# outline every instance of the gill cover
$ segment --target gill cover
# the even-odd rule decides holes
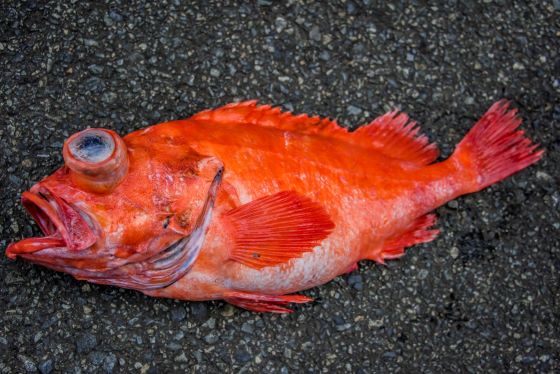
[[[223,171],[223,164],[214,162],[209,166],[214,167],[214,174],[206,195],[201,211],[190,234],[172,243],[169,247],[145,260],[128,263],[122,266],[105,271],[94,271],[78,268],[65,270],[77,278],[100,284],[106,284],[143,291],[148,291],[167,287],[181,278],[191,269],[198,257],[204,243],[205,237],[211,222],[214,206],[222,179]]]

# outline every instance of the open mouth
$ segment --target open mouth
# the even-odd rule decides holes
[[[62,247],[77,251],[82,250],[91,246],[96,242],[96,237],[92,230],[84,218],[84,214],[61,198],[52,193],[45,188],[41,188],[38,193],[35,193],[27,191],[22,194],[22,203],[24,207],[38,224],[45,236],[24,239],[18,242],[10,244],[6,250],[6,255],[10,258],[14,259],[17,255],[24,254],[29,254],[49,248],[57,248]]]

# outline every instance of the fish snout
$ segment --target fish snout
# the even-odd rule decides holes
[[[45,236],[24,239],[18,242],[10,244],[6,250],[6,255],[13,259],[20,254],[28,254],[50,248],[66,248],[73,251],[79,251],[90,247],[97,242],[97,236],[94,232],[93,219],[80,209],[70,204],[44,187],[39,187],[23,193],[21,200],[24,207],[39,226]]]

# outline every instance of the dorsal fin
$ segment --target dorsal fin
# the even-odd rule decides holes
[[[394,110],[379,117],[370,123],[357,129],[352,135],[355,139],[355,141],[368,142],[369,145],[388,156],[394,158],[415,163],[419,165],[426,165],[432,162],[438,157],[439,151],[434,143],[429,143],[428,138],[424,135],[419,134],[420,129],[416,122],[410,120],[407,114]]]
[[[195,120],[207,120],[219,123],[227,123],[252,124],[265,127],[271,127],[289,131],[298,132],[308,134],[320,134],[328,136],[344,135],[348,135],[348,131],[345,128],[341,127],[333,120],[316,116],[311,117],[306,114],[295,115],[289,112],[282,112],[281,108],[268,105],[257,105],[257,100],[253,100],[237,103],[233,103],[214,109],[203,111],[196,114],[191,118]]]
[[[240,124],[250,124],[306,134],[310,134],[339,139],[346,142],[375,150],[388,157],[417,164],[419,166],[427,165],[436,159],[438,155],[437,147],[433,143],[429,144],[427,137],[419,134],[419,128],[415,122],[410,121],[406,114],[393,111],[379,117],[369,124],[351,132],[337,124],[335,120],[305,114],[295,115],[289,112],[284,112],[278,107],[273,107],[269,105],[258,105],[256,100],[229,104],[225,106],[195,114],[191,119],[210,121],[217,123]]]

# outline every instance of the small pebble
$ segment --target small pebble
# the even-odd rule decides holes
[[[86,353],[90,351],[94,348],[95,348],[97,344],[97,340],[95,336],[93,334],[89,333],[83,333],[77,338],[76,343],[76,349],[78,353]]]
[[[38,365],[39,372],[42,374],[48,374],[54,371],[54,363],[52,359],[48,359],[43,361]]]
[[[171,309],[171,319],[176,322],[179,322],[185,319],[186,315],[186,311],[184,307],[180,306],[176,307]]]
[[[450,256],[454,259],[458,258],[460,253],[458,248],[456,247],[451,247],[450,252]]]
[[[321,41],[321,33],[319,27],[315,25],[315,26],[312,27],[309,33],[309,37],[310,39],[318,42]]]
[[[359,108],[353,105],[349,105],[347,108],[347,111],[349,115],[358,115],[362,113],[362,109]]]

